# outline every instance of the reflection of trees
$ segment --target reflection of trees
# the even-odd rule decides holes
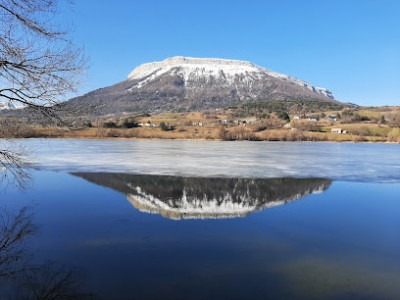
[[[276,178],[260,179],[238,178],[206,178],[147,175],[138,175],[114,173],[72,173],[75,175],[97,184],[109,187],[127,195],[130,202],[141,211],[161,214],[166,217],[175,219],[190,218],[221,218],[245,216],[252,212],[279,205],[302,198],[312,193],[322,192],[330,186],[331,180],[320,178]]]
[[[26,207],[20,210],[17,215],[13,216],[7,209],[3,208],[0,212],[0,277],[12,276],[19,271],[15,269],[23,257],[25,252],[24,245],[24,240],[36,232],[37,228],[32,222],[33,216]]]
[[[22,299],[26,300],[35,299],[47,300],[56,299],[92,299],[92,295],[82,292],[83,289],[79,279],[79,273],[67,266],[60,266],[55,263],[50,261],[40,265],[34,265],[28,261],[29,254],[27,248],[26,239],[32,236],[37,232],[38,228],[33,222],[33,213],[26,207],[20,210],[14,215],[6,209],[0,209],[0,291],[3,284],[10,292],[9,299]]]
[[[21,189],[23,189],[29,186],[31,179],[27,171],[28,163],[26,159],[27,153],[24,149],[16,147],[14,144],[11,148],[12,143],[8,143],[1,139],[0,140],[0,191],[5,189],[9,186],[15,186]]]
[[[93,295],[82,292],[83,289],[82,284],[79,279],[79,273],[75,270],[63,265],[59,266],[53,262],[50,261],[42,265],[25,269],[20,277],[16,298],[19,299],[29,300],[38,299],[44,300],[61,299],[93,299]]]

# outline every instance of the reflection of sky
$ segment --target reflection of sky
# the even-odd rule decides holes
[[[400,145],[394,144],[317,143],[279,142],[238,142],[185,141],[119,140],[46,140],[36,139],[32,140],[20,141],[24,146],[32,150],[32,156],[38,162],[37,166],[42,168],[62,171],[101,172],[124,172],[144,174],[154,174],[196,176],[255,177],[261,178],[268,177],[323,177],[339,180],[389,182],[400,182]]]

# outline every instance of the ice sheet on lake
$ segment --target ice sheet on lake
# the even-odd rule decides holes
[[[32,156],[38,168],[70,172],[120,172],[142,174],[175,175],[189,176],[218,177],[270,178],[277,177],[323,177],[338,180],[380,182],[400,182],[400,145],[394,144],[317,143],[283,142],[251,142],[243,141],[227,142],[205,141],[141,140],[67,140],[55,139],[49,140],[33,139],[21,141],[24,146],[32,150]]]

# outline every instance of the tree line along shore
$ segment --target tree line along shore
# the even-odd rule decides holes
[[[155,114],[139,114],[115,116],[66,119],[65,122],[49,124],[42,124],[19,117],[0,117],[0,138],[96,138],[100,139],[111,138],[164,139],[228,140],[277,141],[321,141],[344,142],[385,142],[400,143],[400,107],[369,107],[345,106],[335,110],[315,111],[310,112],[298,110],[296,111],[263,109],[253,104],[232,107],[227,109],[197,112],[179,112]]]

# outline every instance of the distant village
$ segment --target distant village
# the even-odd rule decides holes
[[[400,107],[380,107],[378,108],[369,108],[345,109],[333,111],[294,114],[278,111],[273,112],[259,109],[256,113],[233,109],[151,114],[146,113],[133,115],[126,113],[118,116],[94,117],[87,119],[83,117],[73,119],[70,125],[56,124],[46,126],[13,118],[0,118],[1,138],[31,138],[35,137],[48,138],[127,138],[150,139],[189,139],[212,140],[291,141],[322,141],[345,142],[389,142],[400,143]]]
[[[291,118],[286,114],[282,115],[277,113],[265,114],[263,116],[251,117],[240,119],[223,119],[212,117],[219,115],[212,112],[205,112],[202,119],[190,122],[184,118],[185,114],[175,114],[176,119],[171,119],[159,121],[158,119],[150,119],[146,122],[142,121],[136,124],[139,127],[148,127],[159,128],[161,123],[165,123],[167,121],[169,125],[175,127],[186,126],[213,127],[221,125],[226,126],[231,125],[245,127],[251,124],[259,124],[263,122],[263,120],[281,120],[288,121],[281,127],[288,129],[295,129],[295,123],[289,121],[299,121],[303,120],[309,122],[318,122],[320,121],[335,122],[339,120],[338,114],[321,115],[306,116],[308,115],[302,116],[295,115]],[[330,129],[330,133],[344,134],[348,133],[345,129],[338,127],[334,127]],[[168,118],[169,114],[165,114],[160,116]]]

